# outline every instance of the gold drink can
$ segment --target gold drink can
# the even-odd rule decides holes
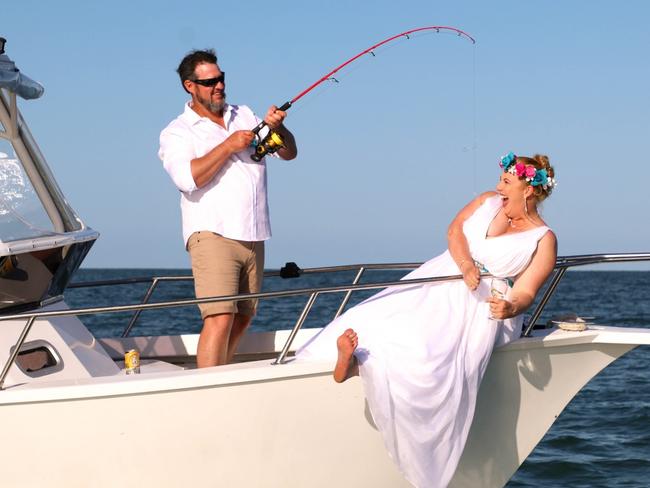
[[[125,353],[125,357],[124,361],[125,367],[125,371],[127,375],[132,374],[140,374],[140,355],[139,351],[135,349],[131,349]]]

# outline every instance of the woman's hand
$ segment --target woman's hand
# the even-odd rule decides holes
[[[476,290],[480,282],[480,271],[473,261],[466,261],[462,264],[461,271],[463,275],[463,280],[470,290]]]
[[[487,301],[490,305],[490,315],[492,318],[501,320],[513,317],[516,313],[515,307],[513,303],[507,300],[494,297],[490,297]]]

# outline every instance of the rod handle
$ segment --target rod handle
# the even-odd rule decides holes
[[[256,127],[252,129],[252,132],[256,135],[258,134],[260,130],[266,126],[266,122],[262,121]],[[293,105],[290,101],[286,101],[282,106],[278,108],[278,110],[283,111],[285,111]]]
[[[292,104],[289,100],[282,105],[282,106],[278,108],[278,110],[283,111],[285,111],[289,109],[292,105]]]

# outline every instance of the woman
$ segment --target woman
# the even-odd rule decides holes
[[[340,383],[354,372],[358,364],[369,407],[389,453],[408,481],[419,487],[446,486],[453,475],[465,444],[473,416],[478,389],[494,346],[504,344],[520,336],[522,324],[522,314],[532,303],[536,294],[553,269],[556,261],[556,237],[539,215],[538,206],[551,192],[555,185],[554,172],[546,156],[518,157],[509,152],[500,162],[503,171],[495,191],[482,194],[462,209],[449,226],[447,251],[407,275],[404,279],[463,274],[463,280],[388,288],[351,309],[330,324],[297,353],[297,360],[320,359],[332,356],[339,349],[333,378]],[[513,283],[503,298],[490,296],[490,279],[480,279],[481,270]]]

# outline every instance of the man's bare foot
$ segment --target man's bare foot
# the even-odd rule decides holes
[[[352,329],[348,329],[337,339],[338,357],[333,374],[335,382],[341,383],[346,380],[354,358],[353,354],[358,344],[358,340],[356,332]]]

